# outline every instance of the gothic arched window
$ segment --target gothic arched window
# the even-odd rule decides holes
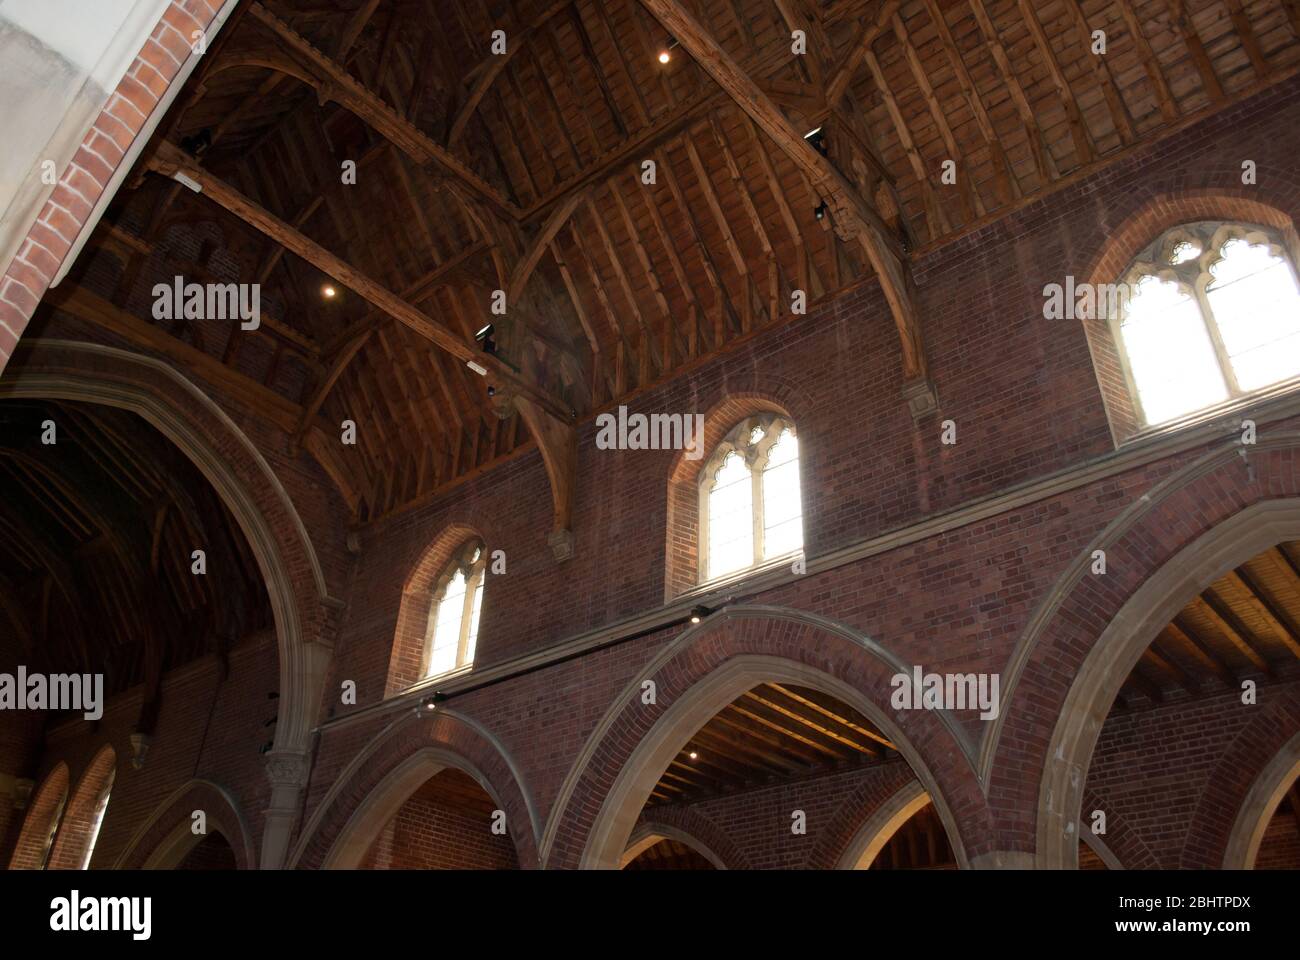
[[[436,584],[428,615],[423,676],[428,677],[441,675],[471,664],[474,656],[481,608],[486,557],[482,543],[476,539],[463,544]]]
[[[731,430],[714,451],[700,475],[700,580],[705,581],[735,573],[801,550],[803,543],[798,441],[794,425],[776,415],[766,414],[747,418]]]
[[[1300,291],[1295,268],[1279,237],[1267,227],[1212,221],[1181,225],[1165,232],[1137,257],[1119,284],[1118,308],[1108,314],[1140,425],[1156,426],[1251,395],[1300,376]]]

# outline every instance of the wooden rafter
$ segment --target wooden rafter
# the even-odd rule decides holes
[[[343,66],[325,55],[259,3],[254,0],[249,8],[252,15],[275,33],[289,54],[298,59],[289,64],[269,57],[264,65],[287,72],[314,86],[322,101],[333,100],[353,113],[413,159],[422,164],[433,163],[493,205],[515,217],[519,215],[519,209],[461,161],[398,114],[379,97],[356,81]]]
[[[834,211],[837,227],[846,238],[856,238],[871,260],[901,336],[905,377],[912,379],[925,378],[926,366],[920,342],[919,324],[906,263],[902,260],[899,239],[891,233],[878,214],[833,165],[810,145],[748,74],[686,10],[680,0],[641,0],[726,92],[736,101],[817,187]]]

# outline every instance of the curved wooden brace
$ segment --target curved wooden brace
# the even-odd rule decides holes
[[[499,75],[503,72],[514,52],[520,48],[521,43],[507,43],[507,53],[491,56],[487,65],[478,78],[464,103],[459,109],[448,134],[446,144],[448,150],[453,149],[476,110],[483,97]]]
[[[577,443],[576,430],[573,424],[564,422],[544,411],[526,397],[515,396],[514,404],[537,443],[550,482],[554,513],[553,527],[548,541],[557,560],[567,560],[573,555],[573,535],[572,530],[573,502],[576,485]]]
[[[522,48],[525,39],[529,33],[540,27],[569,6],[572,0],[557,0],[531,22],[508,38],[505,52],[501,54],[492,54],[481,67],[481,71],[465,101],[459,109],[448,133],[446,145],[448,150],[452,149],[461,136],[484,96],[509,63],[515,52]]]
[[[511,274],[508,289],[508,303],[512,305],[520,302],[529,279],[553,239],[576,209],[589,196],[590,188],[574,191],[562,204],[555,207],[539,231],[528,244]]]
[[[304,409],[301,420],[293,439],[294,448],[301,446],[303,440],[327,397],[350,362],[369,339],[374,331],[373,326],[363,330],[349,342],[337,351]]]

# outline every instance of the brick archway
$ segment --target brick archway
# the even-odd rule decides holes
[[[53,835],[58,827],[67,804],[70,782],[70,774],[66,763],[60,760],[47,775],[33,795],[10,861],[9,869],[42,869],[46,862]]]
[[[415,716],[415,710],[392,723],[361,751],[316,808],[290,860],[290,866],[301,869],[344,868],[355,866],[396,810],[420,785],[449,766],[473,776],[505,813],[508,833],[513,841],[520,868],[536,868],[539,821],[533,800],[518,767],[501,744],[474,720],[440,706],[432,716]]]
[[[182,786],[160,804],[135,834],[115,864],[114,869],[175,869],[205,836],[192,833],[193,813],[199,809],[206,815],[207,835],[220,833],[232,847],[238,869],[253,869],[257,865],[255,847],[247,822],[235,799],[224,787],[207,780],[195,779]]]
[[[735,607],[721,611],[679,636],[630,683],[594,731],[568,775],[550,815],[543,841],[543,862],[547,867],[615,869],[651,789],[670,759],[691,734],[735,697],[764,681],[805,685],[844,701],[871,719],[894,743],[935,800],[961,866],[968,866],[968,854],[986,847],[989,839],[987,808],[973,770],[973,745],[953,716],[945,711],[909,711],[896,716],[889,710],[890,676],[911,669],[888,651],[830,620],[779,607]],[[644,680],[656,683],[656,704],[644,704],[640,696]]]
[[[1300,773],[1300,692],[1292,691],[1254,719],[1236,738],[1216,768],[1191,820],[1193,826],[1182,851],[1179,867],[1183,869],[1227,868],[1232,869],[1252,869],[1266,828],[1284,793]]]
[[[1080,811],[1102,810],[1106,817],[1104,837],[1094,837],[1089,828],[1081,827],[1081,838],[1096,850],[1105,860],[1105,856],[1098,847],[1110,854],[1122,869],[1158,869],[1160,864],[1143,839],[1129,824],[1126,819],[1113,810],[1095,791],[1086,788]],[[1091,818],[1085,813],[1085,820]]]
[[[641,819],[629,839],[628,845],[620,859],[620,867],[624,867],[648,848],[661,840],[675,840],[686,845],[698,853],[720,870],[752,869],[748,859],[734,841],[710,819],[695,811],[687,809],[663,809]]]
[[[878,853],[903,824],[931,801],[923,786],[904,765],[899,765],[889,778],[865,783],[853,792],[836,813],[834,825],[821,840],[808,865],[815,868],[848,870],[868,868]]]
[[[1121,609],[1161,568],[1179,569],[1171,560],[1194,541],[1250,506],[1282,502],[1276,498],[1300,497],[1300,433],[1264,430],[1244,461],[1240,443],[1228,442],[1182,461],[1181,465],[1117,515],[1074,559],[1041,601],[1003,668],[1003,710],[981,739],[978,768],[998,824],[998,841],[1005,855],[1029,866],[1037,849],[1041,852],[1042,812],[1050,809],[1061,824],[1076,820],[1091,747],[1114,697],[1090,706],[1067,703],[1088,656],[1108,656],[1111,685],[1118,685],[1131,665],[1112,649],[1097,655],[1105,631],[1116,632]],[[1093,729],[1068,805],[1068,817],[1062,818],[1063,793],[1059,789],[1045,802],[1041,785],[1022,771],[1060,769],[1062,762],[1048,742],[1060,722],[1081,722],[1083,716],[1068,716],[1070,710],[1101,710],[1087,718]],[[1077,832],[1072,849],[1065,838],[1057,838],[1060,866],[1073,865],[1077,856]],[[1107,553],[1107,575],[1090,574],[1094,550]],[[1134,660],[1179,607],[1175,606],[1132,653]],[[1275,540],[1257,548],[1237,559],[1240,563]],[[1196,592],[1191,582],[1181,589]],[[1124,614],[1128,630],[1135,626]]]
[[[105,744],[94,756],[81,776],[70,797],[51,850],[48,862],[48,869],[79,869],[88,868],[97,832],[96,814],[107,793],[111,791],[116,772],[117,756],[111,745]]]
[[[1054,659],[1051,669],[1041,661],[1025,675],[1025,687],[1037,695],[1013,701],[1006,729],[1018,744],[1036,724],[1052,731],[1049,744],[1033,768],[1042,770],[1036,796],[1036,863],[1045,868],[1071,868],[1077,864],[1078,827],[1087,774],[1102,724],[1126,676],[1159,631],[1206,584],[1279,541],[1300,536],[1300,498],[1262,499],[1262,493],[1296,485],[1298,452],[1290,446],[1260,454],[1257,466],[1261,487],[1242,504],[1229,497],[1219,501],[1216,509],[1207,509],[1202,482],[1229,490],[1231,464],[1211,466],[1196,481],[1168,496],[1107,547],[1108,568],[1115,576],[1085,578],[1069,591],[1046,634],[1040,656]],[[1023,749],[1001,756],[991,790],[1008,778],[1003,769],[1021,769]],[[1190,533],[1183,518],[1193,516],[1206,528]],[[1038,711],[1049,711],[1058,703],[1056,716],[1046,723]]]
[[[274,748],[267,760],[274,790],[262,850],[264,867],[280,866],[298,810],[299,792],[305,780],[310,727],[315,722],[320,690],[328,663],[339,603],[330,597],[313,544],[289,496],[261,454],[239,427],[198,387],[166,363],[112,347],[60,340],[37,341],[0,377],[0,398],[64,399],[103,404],[136,413],[167,437],[201,470],[236,519],[256,558],[267,587],[276,628],[280,665],[280,706]]]

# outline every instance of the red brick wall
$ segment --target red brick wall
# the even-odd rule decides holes
[[[221,0],[173,0],[86,135],[80,148],[65,170],[0,282],[0,372],[6,366],[34,311],[125,156],[192,52],[189,39],[195,30],[206,30],[222,5]]]
[[[1248,155],[1265,171],[1257,196],[1292,217],[1300,213],[1300,195],[1291,159],[1300,142],[1293,117],[1300,83],[1291,81],[1267,95],[1203,123],[922,259],[916,270],[931,366],[941,402],[939,415],[915,424],[899,396],[901,379],[895,335],[876,287],[870,284],[635,401],[634,411],[707,412],[728,397],[761,395],[790,414],[800,430],[807,552],[816,555],[1107,454],[1114,446],[1082,325],[1042,319],[1042,286],[1071,274],[1086,276],[1112,228],[1164,196],[1240,186],[1238,157]],[[671,452],[595,450],[590,423],[580,432],[575,558],[559,565],[544,542],[550,519],[543,470],[537,456],[521,457],[439,501],[361,530],[362,554],[335,656],[333,688],[344,678],[357,680],[362,705],[383,697],[403,583],[428,546],[453,523],[481,531],[489,548],[506,550],[509,573],[487,578],[479,643],[479,665],[523,654],[661,603],[666,591],[665,555]],[[753,600],[830,616],[928,669],[1000,670],[1035,609],[1070,562],[1109,521],[1200,450],[1175,456],[761,595]],[[495,733],[523,767],[544,815],[583,743],[616,694],[674,631],[667,631],[456,700],[456,705]],[[313,803],[379,724],[367,722],[324,734],[313,785]],[[1031,848],[1038,773],[1032,768],[1015,773],[1022,793],[994,793]],[[938,443],[940,419],[957,421],[958,444]],[[974,737],[984,733],[981,721],[963,717]],[[1037,743],[1051,726],[1012,742]]]
[[[1266,724],[1274,716],[1281,726],[1287,713],[1276,708],[1300,693],[1300,679],[1259,685],[1257,704],[1244,705],[1237,690],[1128,710],[1113,710],[1106,719],[1087,780],[1088,791],[1107,814],[1109,834],[1112,818],[1121,817],[1124,827],[1141,842],[1142,855],[1125,854],[1125,848],[1134,849],[1132,839],[1114,845],[1108,835],[1102,838],[1128,868],[1154,866],[1167,869],[1222,866],[1222,843],[1207,844],[1207,853],[1197,841],[1209,837],[1225,837],[1238,808],[1225,809],[1206,802],[1210,787],[1226,764],[1241,769],[1239,779],[1247,785],[1259,771],[1257,763],[1240,749],[1243,738],[1252,739],[1251,724]],[[1086,825],[1092,821],[1087,802],[1083,814]]]
[[[413,796],[402,807],[376,840],[362,864],[362,869],[518,869],[518,863],[510,837],[491,834],[487,821],[480,817],[470,816],[452,806]]]
[[[916,274],[930,366],[940,397],[940,414],[914,423],[903,401],[897,339],[878,288],[870,283],[639,398],[632,408],[648,412],[705,412],[735,397],[762,397],[790,414],[800,433],[806,546],[813,557],[1105,455],[1113,446],[1084,331],[1077,322],[1043,320],[1041,287],[1091,270],[1111,232],[1166,196],[1238,190],[1241,156],[1259,164],[1258,197],[1293,218],[1300,214],[1300,188],[1292,159],[1300,149],[1300,80],[1295,80],[1145,150],[920,259]],[[521,457],[427,505],[360,530],[362,553],[355,561],[343,554],[343,515],[307,457],[291,459],[278,432],[236,416],[289,488],[322,554],[331,583],[348,584],[323,713],[351,711],[336,701],[340,680],[357,681],[360,707],[385,697],[404,584],[439,536],[458,523],[507,554],[507,574],[487,576],[479,641],[479,666],[545,648],[567,637],[661,605],[668,581],[665,556],[671,452],[595,450],[593,425],[581,429],[573,559],[559,565],[545,543],[552,516],[544,471],[536,453]],[[750,602],[813,612],[883,644],[905,661],[936,670],[1000,671],[1035,610],[1071,561],[1119,513],[1204,450],[1180,454],[764,592]],[[267,642],[218,690],[220,720],[199,754],[197,738],[213,695],[213,678],[184,680],[186,692],[165,700],[155,750],[143,771],[121,770],[95,864],[111,863],[156,804],[196,772],[232,786],[257,836],[266,795],[257,749],[276,652]],[[485,730],[511,756],[543,822],[588,737],[628,683],[682,628],[672,628],[453,700],[455,709]],[[1022,727],[1008,726],[986,803],[963,756],[947,747],[924,756],[961,795],[948,797],[970,830],[966,850],[1031,849],[1042,751],[1053,724],[1058,685],[1030,685],[1035,706]],[[1178,826],[1126,794],[1130,783],[1152,798],[1183,771],[1158,738],[1145,739],[1136,756],[1108,731],[1094,768],[1097,789],[1163,859],[1178,858]],[[1299,473],[1291,453],[1258,454],[1255,480],[1216,477],[1185,516],[1194,520],[1294,488]],[[312,770],[309,816],[344,769],[391,718],[379,717],[324,731]],[[772,643],[838,676],[861,676],[860,651],[791,629]],[[95,746],[107,739],[126,758],[131,710],[115,707],[97,735],[52,742],[42,769],[65,755],[77,774]],[[768,808],[729,813],[742,836],[797,798],[791,786],[746,801]],[[786,842],[735,839],[761,865],[790,865],[800,857]],[[1031,665],[1068,676],[1089,642],[1070,639]],[[1162,561],[1166,544],[1135,545],[1129,577],[1139,580]],[[1212,793],[1202,770],[1186,793],[1163,801],[1178,817]],[[958,444],[939,444],[939,421],[957,421]],[[832,793],[807,800],[820,824]],[[984,734],[982,721],[962,716],[972,738]],[[883,703],[889,694],[874,681],[868,695]],[[86,329],[60,319],[49,332]]]
[[[277,704],[267,696],[278,688],[277,653],[273,637],[265,634],[245,642],[229,654],[229,677],[220,682],[216,662],[209,658],[167,676],[153,743],[141,769],[132,768],[130,736],[140,712],[138,688],[112,700],[97,725],[81,721],[55,729],[47,739],[40,775],[62,760],[68,763],[75,788],[98,750],[107,743],[117,752],[116,778],[90,865],[96,869],[111,867],[125,851],[133,836],[173,792],[197,777],[223,785],[232,795],[249,824],[255,845],[260,845],[263,814],[270,792],[259,747],[272,738],[273,730],[263,724],[277,712]],[[70,801],[67,816],[74,814]]]
[[[1277,869],[1300,870],[1300,821],[1290,810],[1282,809],[1272,817],[1261,842],[1255,865],[1255,869]]]
[[[894,791],[913,778],[905,763],[893,762],[879,766],[765,787],[679,807],[675,805],[647,809],[646,820],[681,824],[683,828],[713,850],[729,869],[825,869],[833,867],[858,828]],[[806,833],[793,833],[793,812],[804,811]],[[690,815],[678,821],[678,809]]]

